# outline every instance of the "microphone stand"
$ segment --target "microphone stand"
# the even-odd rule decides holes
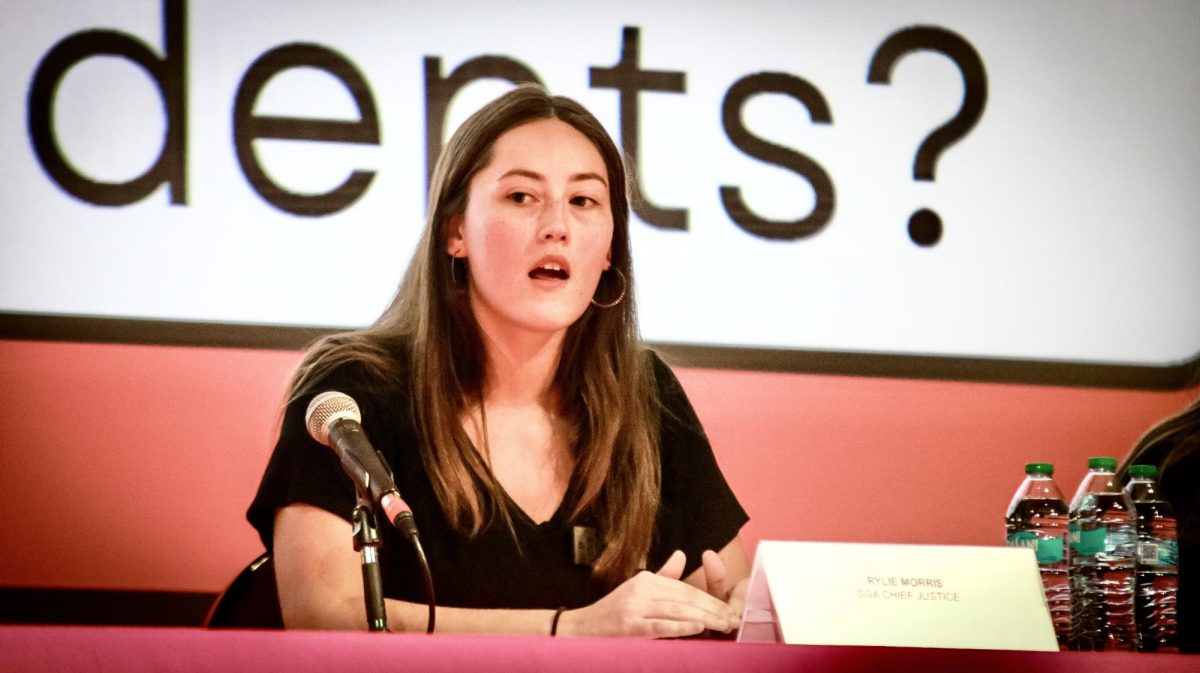
[[[358,503],[353,513],[353,539],[355,551],[361,552],[365,608],[369,630],[373,632],[384,632],[388,630],[379,559],[381,543],[374,509],[369,498],[362,490],[358,488]]]

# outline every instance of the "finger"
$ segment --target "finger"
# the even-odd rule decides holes
[[[639,589],[643,597],[653,602],[663,602],[689,606],[697,610],[696,615],[707,615],[709,619],[725,620],[736,625],[740,615],[732,606],[700,589],[684,582],[661,576],[648,574],[644,577],[646,581]],[[710,628],[721,630],[715,626]]]
[[[676,550],[668,559],[656,574],[660,576],[675,580],[679,580],[682,576],[683,571],[686,565],[686,555],[680,550]]]
[[[748,588],[749,578],[745,578],[740,581],[731,589],[729,597],[727,601],[730,606],[740,615],[744,612],[745,599]]]
[[[740,612],[725,601],[693,586],[684,584],[683,591],[676,593],[676,600],[695,606],[715,616],[728,620],[740,619]]]
[[[656,638],[680,638],[700,634],[706,629],[702,622],[683,622],[668,620],[647,620],[644,624],[644,631],[641,635]]]
[[[645,617],[651,619],[690,623],[699,623],[706,629],[722,632],[728,632],[735,628],[738,624],[731,614],[725,611],[714,613],[695,605],[667,600],[654,601],[647,611]]]
[[[702,553],[702,565],[704,569],[707,589],[709,594],[722,600],[727,600],[730,594],[726,586],[726,570],[723,562],[718,554],[710,549]]]
[[[685,554],[677,549],[656,574],[643,573],[634,579],[641,591],[650,592],[643,595],[654,600],[669,600],[696,606],[716,617],[728,620],[739,620],[741,615],[724,601],[711,595],[705,591],[680,580],[686,560]]]

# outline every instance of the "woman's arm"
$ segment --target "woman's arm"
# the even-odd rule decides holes
[[[298,504],[280,508],[275,518],[274,557],[282,614],[287,628],[366,630],[360,559],[350,543],[351,524],[317,507]],[[664,637],[692,635],[705,630],[729,631],[737,627],[740,615],[732,606],[679,579],[684,561],[682,553],[676,553],[658,573],[641,572],[592,605],[563,613],[559,623],[558,635],[590,635]],[[438,607],[437,628],[438,632],[470,632],[548,634],[554,610],[463,609]],[[426,629],[427,606],[390,599],[385,601],[391,630],[420,632]]]

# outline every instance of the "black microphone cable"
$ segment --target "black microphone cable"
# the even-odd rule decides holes
[[[361,413],[355,401],[346,394],[335,391],[326,391],[313,398],[306,411],[306,427],[313,439],[333,449],[339,458],[343,469],[363,492],[369,493],[373,502],[413,546],[423,578],[425,596],[428,607],[427,634],[434,633],[436,621],[436,601],[433,580],[427,557],[421,544],[411,509],[402,498],[394,483],[391,470],[381,453],[370,445],[361,427]]]

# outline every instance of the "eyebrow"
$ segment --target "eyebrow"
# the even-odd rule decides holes
[[[526,169],[517,168],[508,171],[501,175],[499,181],[512,176],[523,177],[544,182],[545,177],[539,173]],[[577,182],[591,180],[597,180],[607,188],[607,180],[602,176],[594,172],[586,172],[570,175],[569,182]]]

